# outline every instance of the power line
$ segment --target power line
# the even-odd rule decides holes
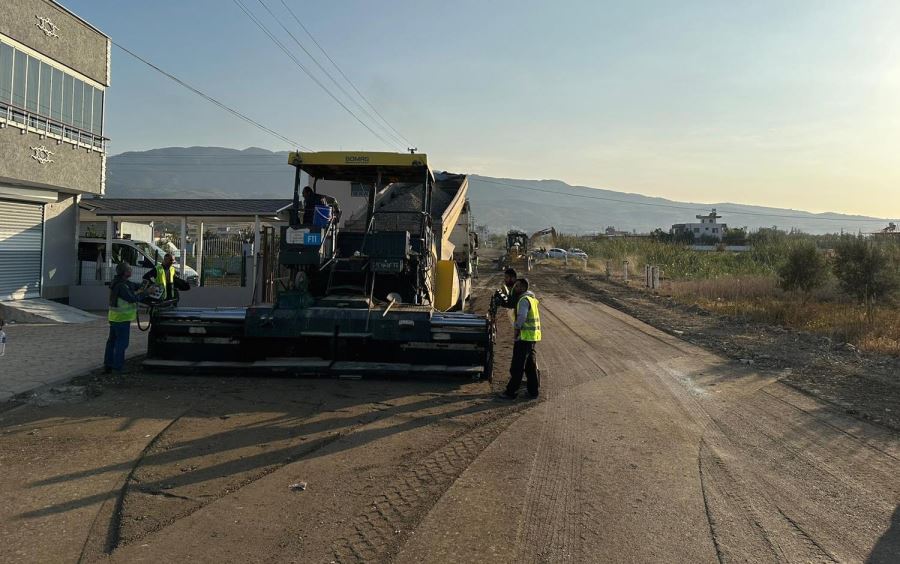
[[[263,33],[267,36],[308,76],[337,103],[355,119],[374,135],[388,146],[396,145],[388,141],[363,121],[338,98],[316,77],[286,48],[282,42],[278,40],[264,24],[239,0],[232,0]]]
[[[257,121],[236,110],[194,87],[138,55],[115,41],[111,41],[117,47],[134,58],[143,63],[192,92],[221,108],[264,131],[286,142],[292,146],[310,150],[309,148],[269,128]]]
[[[516,184],[486,179],[480,176],[476,178],[480,182],[545,193],[553,194],[566,197],[573,197],[614,202],[632,205],[636,205],[684,210],[697,211],[698,207],[679,206],[672,204],[664,204],[649,202],[640,202],[595,195],[560,192]],[[716,209],[720,212],[736,215],[744,215],[774,218],[832,221],[863,223],[885,223],[890,219],[857,219],[777,214],[772,214],[724,209]]]
[[[294,12],[285,2],[285,0],[280,0],[281,3],[316,46],[326,57],[340,74],[359,96],[375,113],[399,138],[407,143],[410,148],[416,146],[411,142],[392,125],[362,93],[344,72],[341,68],[319,43]]]
[[[349,100],[351,100],[374,124],[395,141],[399,141],[401,148],[404,140],[395,135],[375,118],[371,114],[371,113],[350,94],[318,60],[297,38],[281,21],[263,0],[257,0],[258,2],[288,35],[293,41],[313,62]]]

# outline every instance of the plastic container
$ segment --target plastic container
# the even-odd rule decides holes
[[[314,207],[313,226],[324,228],[330,224],[332,216],[332,210],[330,206],[318,205]]]

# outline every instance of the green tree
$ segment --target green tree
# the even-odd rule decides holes
[[[900,287],[900,276],[897,266],[882,246],[861,236],[844,238],[835,248],[834,271],[843,291],[868,304],[876,300],[891,299]]]
[[[780,287],[787,291],[801,291],[807,294],[824,283],[827,277],[828,272],[825,259],[813,243],[802,243],[795,246],[789,251],[785,261],[778,269],[779,283]]]

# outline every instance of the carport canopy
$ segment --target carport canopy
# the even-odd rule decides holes
[[[206,223],[254,223],[254,251],[258,252],[260,245],[260,233],[261,223],[277,223],[283,221],[279,216],[280,212],[287,209],[293,202],[289,199],[239,199],[175,198],[93,198],[80,200],[80,208],[89,211],[99,218],[105,218],[107,223],[106,236],[106,249],[107,266],[111,267],[112,255],[113,223],[116,218],[126,218],[133,221],[164,221],[181,222],[181,241],[185,240],[188,219],[194,219]],[[180,260],[183,276],[186,260]]]

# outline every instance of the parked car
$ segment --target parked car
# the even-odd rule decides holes
[[[139,281],[146,272],[154,268],[156,263],[161,261],[166,252],[159,247],[149,242],[129,239],[112,239],[112,264],[124,262],[132,267],[132,277],[133,281]],[[78,255],[80,270],[80,279],[82,284],[89,283],[93,281],[108,282],[112,277],[111,273],[106,272],[106,240],[102,238],[79,238]],[[185,266],[184,280],[193,286],[199,286],[199,274],[191,267]],[[174,266],[180,273],[180,265],[177,261]]]
[[[552,248],[547,251],[548,258],[562,259],[566,258],[568,254],[566,250],[559,248]]]
[[[568,256],[573,258],[577,258],[587,260],[588,256],[587,253],[582,250],[577,248],[573,248],[568,251]]]

